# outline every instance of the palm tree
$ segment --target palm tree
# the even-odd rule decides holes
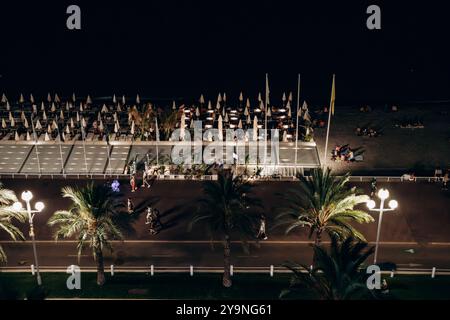
[[[218,238],[222,241],[224,248],[224,264],[223,285],[229,288],[232,284],[230,275],[231,239],[231,234],[239,236],[245,250],[248,251],[248,240],[255,237],[255,215],[249,212],[251,208],[261,206],[259,201],[249,196],[253,187],[248,181],[243,180],[241,176],[234,177],[230,174],[226,175],[222,170],[218,175],[218,181],[204,181],[203,190],[205,197],[199,200],[197,212],[189,224],[189,230],[192,230],[193,226],[198,223],[202,223],[205,227],[208,235],[212,241]]]
[[[325,172],[321,169],[316,169],[312,171],[312,175],[310,179],[303,176],[298,176],[299,181],[295,188],[288,191],[284,196],[283,203],[288,204],[281,208],[280,213],[276,218],[277,221],[276,226],[283,225],[287,225],[286,234],[299,227],[310,227],[309,238],[315,233],[315,245],[320,245],[323,233],[327,233],[331,237],[337,237],[340,239],[344,239],[350,236],[354,237],[365,242],[364,236],[349,223],[353,222],[364,223],[374,222],[373,217],[364,211],[360,210],[354,209],[359,204],[366,203],[370,198],[366,195],[359,194],[355,188],[348,188],[347,184],[349,180],[349,173],[341,177],[336,177],[331,175],[331,170],[328,168]]]
[[[83,188],[78,188],[66,187],[62,189],[62,194],[64,198],[68,198],[72,201],[72,205],[69,210],[62,210],[55,212],[48,222],[49,226],[57,226],[57,230],[55,233],[55,239],[76,237],[78,240],[78,257],[79,259],[86,242],[88,242],[97,265],[97,284],[101,286],[105,283],[103,252],[104,247],[112,252],[112,247],[110,243],[110,239],[123,239],[122,233],[118,226],[123,204],[115,193],[109,188],[103,185],[94,186],[92,182]]]
[[[368,244],[350,237],[340,243],[337,237],[332,238],[330,253],[326,249],[320,246],[314,245],[314,250],[316,258],[316,263],[315,268],[311,270],[306,266],[294,263],[286,263],[285,267],[292,271],[293,275],[289,289],[283,290],[280,297],[297,292],[302,292],[302,289],[307,289],[318,299],[333,300],[357,299],[374,297],[374,294],[368,288],[366,282],[366,275],[364,271],[363,264],[374,251],[374,247],[367,248]]]
[[[0,230],[2,230],[9,234],[10,238],[15,241],[20,240],[24,240],[24,237],[22,233],[13,223],[14,219],[20,222],[25,222],[26,217],[23,213],[19,213],[12,209],[12,204],[17,201],[17,199],[13,191],[6,189],[5,190],[0,182]],[[7,262],[7,258],[6,254],[0,244],[0,262]]]

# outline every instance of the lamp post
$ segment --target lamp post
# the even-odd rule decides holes
[[[45,207],[43,202],[36,202],[35,206],[35,210],[32,210],[30,202],[33,197],[32,191],[25,191],[21,194],[21,198],[26,204],[26,211],[28,215],[29,224],[30,226],[30,230],[29,234],[32,240],[33,250],[36,269],[37,280],[38,286],[42,285],[42,282],[40,274],[36,246],[34,228],[33,221],[35,214],[41,212]],[[15,202],[12,208],[16,211],[22,211],[23,207],[21,202]]]
[[[381,201],[380,206],[379,208],[375,208],[376,204],[374,200],[370,200],[367,202],[367,206],[369,210],[374,211],[379,213],[379,218],[377,231],[376,244],[374,256],[374,264],[378,263],[377,262],[378,251],[379,243],[383,213],[388,211],[392,211],[396,209],[398,206],[398,202],[395,200],[390,200],[388,204],[390,208],[385,208],[384,205],[385,201],[389,198],[389,191],[386,189],[380,189],[377,195],[380,199]]]

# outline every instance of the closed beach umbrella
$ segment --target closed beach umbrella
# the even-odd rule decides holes
[[[119,129],[119,125],[117,121],[115,122],[114,131],[116,133],[118,133]]]
[[[2,128],[5,129],[6,129],[7,124],[6,123],[5,119],[3,117],[2,119]]]
[[[56,103],[60,103],[60,99],[57,93],[55,93],[55,97],[54,100]]]
[[[261,93],[258,93],[258,102],[261,102],[262,100],[262,98]]]
[[[242,120],[239,120],[238,127],[240,129],[244,128],[243,127]]]
[[[185,134],[186,118],[184,112],[181,117],[180,130],[180,137],[183,141],[184,140]]]
[[[33,104],[32,107],[32,111],[35,115],[37,112],[37,105]]]
[[[83,112],[83,106],[82,102],[80,102],[79,111],[82,112]]]
[[[223,120],[221,115],[219,115],[218,122],[218,128],[219,140],[223,140]]]
[[[133,119],[131,126],[131,130],[130,131],[133,136],[135,133],[135,122]]]
[[[76,114],[76,121],[79,122],[80,122],[80,116],[78,111]]]
[[[25,101],[23,94],[22,93],[20,94],[19,103],[23,104]]]
[[[283,91],[282,100],[284,102],[285,102],[287,98],[286,99],[286,95]]]
[[[228,113],[225,114],[224,122],[228,123],[229,121]]]
[[[41,102],[41,109],[40,107],[41,111],[45,111],[45,107],[44,102]]]
[[[70,134],[70,129],[68,125],[66,125],[65,130],[66,133],[69,134]]]
[[[240,92],[239,101],[242,102],[244,101],[242,100],[244,100],[242,91]]]
[[[251,119],[250,115],[248,115],[246,121],[247,125],[250,125],[251,123]]]
[[[69,103],[67,101],[66,103],[66,111],[69,111],[70,109]]]
[[[74,122],[73,118],[70,118],[70,126],[72,129],[75,128]]]
[[[199,101],[199,102],[202,106],[205,102],[205,100],[203,94],[201,94]]]
[[[12,113],[10,111],[8,116],[10,121],[14,120],[13,119]]]
[[[43,120],[47,120],[47,116],[45,111],[44,109],[43,116]]]
[[[225,92],[223,95],[223,102],[225,103],[227,101],[227,97]]]
[[[48,124],[47,129],[47,133],[51,133],[52,131],[50,124]]]
[[[10,111],[11,108],[9,102],[7,102],[6,106],[6,110],[9,111]]]
[[[8,100],[5,94],[3,92],[1,102],[4,103],[6,103]]]
[[[29,128],[29,124],[27,118],[25,118],[24,121],[24,126],[27,130]]]
[[[30,94],[30,101],[33,105],[35,102],[35,100],[33,94]]]
[[[126,99],[124,94],[122,97],[122,104],[125,105],[126,103]]]
[[[176,110],[176,105],[175,101],[173,101],[172,106],[172,110]]]
[[[246,106],[249,110],[250,108],[250,102],[249,98],[247,98],[246,102]]]
[[[200,117],[200,111],[198,107],[197,106],[196,111],[195,113],[196,117]]]
[[[72,95],[72,100],[75,104],[76,100],[76,96],[74,92]]]
[[[271,117],[271,108],[272,107],[268,106],[267,115],[269,117]]]
[[[47,96],[47,101],[50,102],[52,101],[51,95],[49,92]]]
[[[91,95],[88,95],[86,100],[86,104],[92,104],[92,100],[90,96]]]
[[[21,113],[21,120],[23,121],[25,118],[25,114],[23,110]]]
[[[218,103],[222,102],[222,97],[220,93],[218,95],[217,101]]]
[[[55,120],[53,120],[52,124],[52,128],[53,130],[57,129],[57,124]]]
[[[247,116],[249,115],[249,110],[247,106],[246,106],[244,110],[244,115]]]
[[[15,127],[15,121],[13,117],[10,122],[10,126],[13,127]]]
[[[140,104],[141,102],[141,100],[139,94],[137,94],[136,101],[137,104]]]
[[[85,119],[84,116],[81,120],[81,125],[82,123],[83,128],[86,128],[87,124]]]
[[[119,104],[117,106],[117,112],[121,112],[122,110]]]
[[[104,113],[105,113],[109,111],[106,105],[107,104],[103,104],[103,106],[101,112]]]
[[[26,139],[27,141],[31,141],[31,137],[29,132],[27,131],[26,135]]]
[[[64,114],[62,110],[60,112],[60,119],[63,119],[64,121]]]
[[[291,91],[289,94],[288,101],[292,102],[293,100],[293,94]]]
[[[101,115],[99,111],[98,113],[97,117],[97,121],[101,121],[102,117],[101,119]]]
[[[104,130],[104,126],[102,120],[100,120],[99,129],[102,133]]]
[[[36,126],[34,127],[38,130],[41,130],[42,128],[42,126],[39,120],[39,118],[36,122]]]
[[[52,103],[51,109],[51,113],[52,111],[53,113],[57,110],[56,109],[55,103]]]
[[[117,102],[116,96],[114,93],[113,98],[113,103],[116,104]]]
[[[20,139],[19,135],[18,134],[16,130],[15,135],[15,141],[19,141]]]
[[[253,121],[253,141],[257,141],[258,129],[258,120],[256,115],[255,114]]]
[[[45,136],[45,141],[50,141],[50,138],[48,133],[46,131]]]
[[[211,101],[208,101],[208,110],[211,110],[212,108],[212,106]]]
[[[220,104],[218,101],[216,104],[216,109],[219,110],[220,108]]]

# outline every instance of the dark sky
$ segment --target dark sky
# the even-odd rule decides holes
[[[225,91],[230,98],[237,98],[240,90],[253,96],[264,89],[264,74],[268,71],[273,99],[279,98],[284,90],[296,90],[297,73],[302,74],[302,98],[314,104],[322,104],[329,100],[332,72],[337,74],[337,104],[388,103],[422,100],[450,100],[450,63],[448,10],[441,1],[422,1],[416,4],[410,1],[300,1],[247,1],[101,1],[43,1],[1,0],[0,5],[0,90],[12,94],[33,92],[37,95],[49,92],[102,95],[139,93],[144,96],[169,98],[174,97],[197,98],[202,92],[214,100],[219,92]],[[82,11],[82,31],[70,31],[66,29],[66,7],[71,4],[79,4]],[[382,30],[371,31],[366,28],[366,9],[369,4],[379,4],[382,11]]]

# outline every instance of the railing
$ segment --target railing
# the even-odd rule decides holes
[[[22,173],[9,173],[1,174],[0,172],[0,179],[80,179],[110,179],[125,180],[130,178],[130,174],[106,173],[79,173],[75,174],[47,173],[38,174]],[[439,182],[444,179],[441,177],[413,177],[411,180],[402,176],[350,176],[350,182],[370,182],[374,177],[379,182]],[[217,175],[173,174],[155,176],[159,180],[217,180]],[[296,181],[297,177],[293,175],[291,176],[286,176],[274,174],[269,176],[243,176],[246,178],[256,181]]]

